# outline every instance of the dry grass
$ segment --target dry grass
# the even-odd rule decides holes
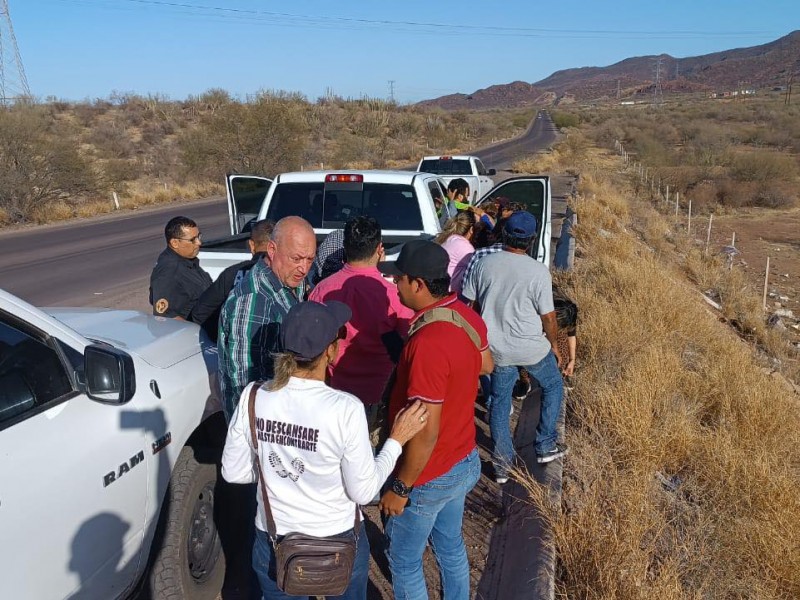
[[[636,227],[648,206],[633,198],[614,159],[605,159],[605,170],[596,165],[581,177],[576,237],[583,253],[567,285],[581,309],[579,375],[567,408],[567,440],[572,452],[565,463],[563,505],[554,507],[532,479],[523,477],[531,492],[531,499],[550,519],[558,552],[557,591],[562,598],[800,598],[800,421],[800,402],[775,378],[765,374],[749,345],[700,299],[696,285],[716,287],[723,295],[723,311],[728,319],[762,314],[747,304],[745,292],[736,300],[731,299],[741,282],[718,261],[698,257],[695,249],[681,254],[682,243],[667,221],[651,208],[648,228]],[[661,240],[655,249],[648,241]]]
[[[118,195],[120,209],[137,209],[143,206],[190,200],[225,194],[223,184],[204,182],[182,185],[168,185],[165,190],[164,184],[155,182],[145,182],[131,187],[125,195]],[[32,212],[30,221],[39,224],[61,221],[72,218],[84,218],[113,212],[115,208],[111,196],[106,199],[94,199],[84,200],[78,203],[58,202],[50,203],[42,207],[38,207]],[[0,225],[4,224],[3,215],[0,211]]]

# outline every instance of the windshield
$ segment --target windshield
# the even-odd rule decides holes
[[[423,229],[421,213],[415,192],[412,185],[366,183],[361,186],[347,186],[309,182],[277,184],[267,212],[266,218],[276,222],[283,217],[293,215],[306,219],[316,229],[341,229],[349,219],[359,216],[372,216],[378,221],[383,230],[408,230],[419,231]]]
[[[469,159],[428,159],[422,161],[419,171],[429,173],[444,175],[471,175],[472,171]]]

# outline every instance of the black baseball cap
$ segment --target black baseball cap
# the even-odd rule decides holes
[[[396,261],[384,261],[377,264],[381,273],[388,275],[405,275],[430,280],[441,279],[449,275],[447,269],[449,262],[449,257],[445,249],[440,245],[428,240],[413,240],[404,245]]]
[[[324,304],[312,301],[305,301],[291,307],[281,324],[280,331],[280,340],[283,351],[291,353],[304,360],[312,360],[318,356],[338,337],[340,329],[349,321],[352,316],[351,309],[344,303],[333,301]]]

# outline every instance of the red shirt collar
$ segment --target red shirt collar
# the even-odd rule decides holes
[[[412,324],[425,312],[434,308],[448,306],[452,304],[457,301],[457,293],[453,293],[426,307],[415,313],[414,317],[411,319],[410,323]]]

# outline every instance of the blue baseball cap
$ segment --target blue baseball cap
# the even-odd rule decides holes
[[[290,352],[299,358],[306,360],[312,360],[321,354],[339,335],[339,330],[352,318],[352,310],[345,304],[334,300],[325,304],[312,301],[306,301],[292,306],[280,325],[280,340],[283,352]]]
[[[535,216],[526,211],[516,211],[506,221],[504,228],[505,233],[513,237],[523,239],[535,236],[538,232],[537,221]]]

